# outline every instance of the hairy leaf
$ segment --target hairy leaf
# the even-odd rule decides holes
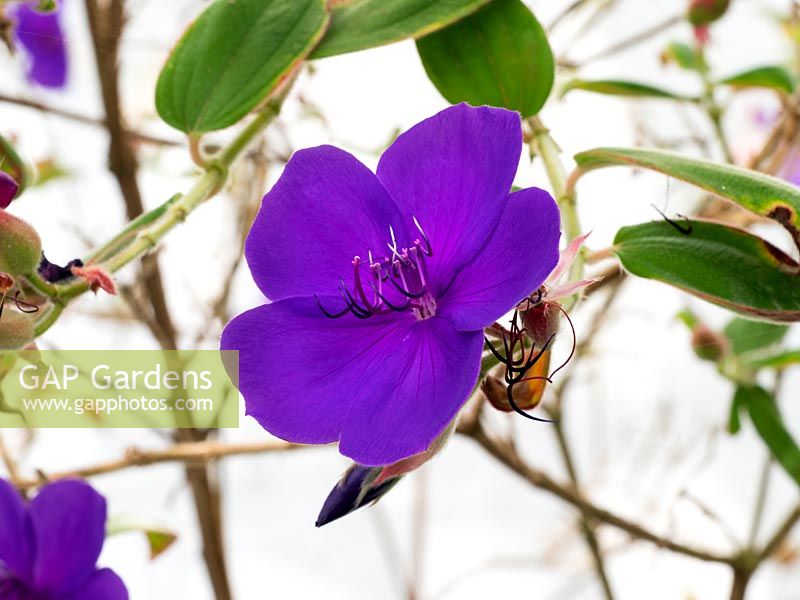
[[[759,434],[776,459],[790,476],[800,485],[800,449],[785,425],[776,405],[770,394],[758,386],[749,387],[741,386],[736,391],[734,402],[747,407],[750,416]]]
[[[734,87],[741,88],[754,88],[752,87],[774,89],[788,94],[794,90],[795,84],[791,74],[784,68],[780,66],[764,66],[745,71],[722,79],[720,83]]]
[[[215,0],[193,23],[175,46],[159,78],[156,91],[156,106],[161,118],[174,127],[187,133],[199,133],[221,129],[232,125],[264,101],[268,96],[308,54],[323,34],[329,18],[325,0]]]
[[[468,15],[489,2],[489,0],[356,0],[333,7],[331,24],[325,37],[313,52],[311,58],[322,58],[357,51],[388,44],[410,38],[417,38],[442,28]]]
[[[661,281],[753,319],[786,322],[800,321],[800,277],[788,272],[786,268],[796,268],[796,264],[784,253],[767,242],[742,230],[711,222],[692,221],[690,233],[681,232],[666,220],[621,228],[614,241],[614,250],[627,270],[640,277]]]
[[[417,47],[428,76],[445,98],[452,103],[467,102],[474,105],[487,105],[503,107],[520,112],[525,117],[535,115],[542,108],[552,89],[555,69],[554,59],[544,30],[529,9],[519,0],[494,0],[491,4],[446,28],[418,40]]]
[[[572,90],[582,90],[607,95],[633,97],[656,98],[695,102],[699,101],[698,96],[690,96],[646,84],[631,81],[619,80],[589,80],[573,79],[564,86],[561,92],[562,97]]]
[[[798,247],[800,247],[800,188],[780,179],[742,168],[691,158],[660,150],[619,148],[599,148],[575,155],[575,160],[583,173],[601,168],[617,166],[637,167],[656,171],[687,182],[733,202],[759,215],[774,219],[787,229]]]

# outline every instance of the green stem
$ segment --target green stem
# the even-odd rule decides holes
[[[210,161],[205,171],[186,194],[174,196],[162,205],[137,219],[126,227],[123,231],[88,256],[86,262],[94,261],[110,273],[114,273],[151,250],[159,243],[161,239],[200,205],[217,193],[225,184],[230,166],[247,147],[269,124],[277,115],[291,86],[291,82],[242,130],[225,150],[214,160]],[[68,302],[89,290],[89,284],[83,280],[73,280],[64,284],[49,283],[35,273],[25,276],[33,288],[50,298],[54,305],[37,324],[36,332],[39,336],[55,323]]]
[[[722,123],[723,109],[716,99],[716,86],[711,77],[710,73],[710,69],[707,63],[704,50],[701,46],[697,51],[700,66],[699,73],[703,83],[704,89],[704,93],[701,100],[701,105],[706,113],[712,125],[716,137],[725,159],[727,163],[734,164],[734,158],[725,132]]]
[[[552,137],[548,129],[537,115],[529,118],[527,122],[533,132],[530,141],[531,150],[540,156],[561,212],[564,232],[568,242],[582,235],[582,230],[577,210],[577,200],[574,185],[570,185],[571,179],[567,177],[567,173],[561,158],[561,149]],[[585,261],[585,253],[582,249],[579,253],[570,270],[569,277],[571,281],[577,281],[583,277]],[[566,299],[564,306],[566,310],[571,310],[578,303],[578,295]]]

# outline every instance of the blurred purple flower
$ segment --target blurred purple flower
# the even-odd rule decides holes
[[[239,386],[250,414],[269,432],[291,442],[318,444],[339,441],[341,452],[363,466],[387,465],[426,451],[453,419],[469,395],[478,377],[484,330],[540,285],[557,264],[560,220],[556,204],[547,192],[533,188],[509,193],[522,151],[520,116],[507,110],[459,105],[426,120],[399,137],[382,156],[375,175],[350,154],[328,145],[296,152],[276,185],[266,196],[246,243],[246,257],[257,285],[272,302],[236,317],[223,332],[221,348],[240,351]]]
[[[9,206],[11,202],[16,196],[20,187],[15,180],[10,175],[4,171],[0,171],[0,209],[5,209]]]
[[[61,481],[45,486],[30,503],[26,503],[8,482],[0,479],[0,597],[4,600],[127,600],[128,594],[122,581],[113,571],[95,567],[104,542],[106,521],[106,501],[87,484],[79,481]]]
[[[67,77],[67,53],[65,37],[60,22],[62,6],[59,2],[55,11],[45,13],[37,11],[33,2],[20,2],[13,7],[12,16],[16,22],[15,38],[28,56],[28,79],[42,86],[49,88],[64,88]]]

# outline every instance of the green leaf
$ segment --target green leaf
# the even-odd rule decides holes
[[[760,387],[748,387],[742,386],[737,389],[734,401],[746,406],[750,416],[759,434],[773,455],[790,476],[800,485],[800,449],[785,426],[777,407],[771,395]]]
[[[534,115],[543,107],[552,89],[555,69],[554,59],[544,30],[529,9],[519,0],[494,0],[491,4],[446,28],[418,40],[417,47],[428,76],[445,98],[452,103],[467,102],[475,106],[486,105],[502,107],[520,112],[524,118]]]
[[[746,362],[747,365],[754,368],[769,368],[779,370],[787,368],[794,365],[800,364],[800,350],[794,350],[766,356],[763,356],[753,359],[748,358]]]
[[[731,344],[731,349],[735,355],[741,355],[760,350],[779,344],[789,330],[787,326],[738,318],[734,318],[725,328],[724,332]]]
[[[778,90],[789,94],[794,90],[795,84],[792,76],[785,68],[778,66],[764,66],[745,71],[722,79],[719,83],[738,88],[766,88]]]
[[[738,434],[741,429],[741,412],[744,408],[739,397],[735,395],[730,407],[727,431],[732,435]]]
[[[737,204],[759,215],[774,219],[787,229],[798,247],[800,247],[800,188],[780,179],[742,168],[687,157],[659,150],[619,148],[599,148],[575,155],[575,159],[582,173],[606,167],[621,166],[637,167],[656,171],[692,184]]]
[[[698,97],[685,95],[642,83],[620,80],[590,80],[573,79],[563,87],[561,93],[562,97],[572,90],[582,90],[607,95],[632,97],[655,98],[694,102],[700,101]]]
[[[742,230],[715,223],[695,220],[691,222],[691,233],[685,234],[666,221],[655,222],[621,228],[617,234],[613,248],[625,268],[636,276],[660,281],[751,318],[781,322],[800,321],[800,277],[786,272],[786,267],[794,264],[788,256],[767,242]]]
[[[221,129],[234,124],[264,101],[306,56],[322,36],[329,19],[325,0],[215,0],[194,22],[175,46],[159,78],[156,91],[156,107],[162,119],[179,130],[194,134]]]
[[[667,61],[673,61],[679,65],[683,69],[695,71],[701,71],[703,68],[702,62],[696,51],[690,46],[684,43],[678,42],[672,42],[667,47],[662,54],[662,60]]]
[[[489,0],[356,0],[334,7],[330,26],[324,38],[310,56],[315,59],[353,52],[396,42],[409,38],[417,38],[442,28],[470,14],[489,2]]]
[[[118,535],[122,533],[137,532],[143,533],[147,539],[150,551],[150,559],[153,560],[157,558],[172,546],[177,539],[177,535],[172,531],[162,526],[142,519],[134,516],[115,516],[108,519],[106,530],[108,536]]]

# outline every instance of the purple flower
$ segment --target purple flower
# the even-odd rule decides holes
[[[11,202],[16,196],[19,190],[19,186],[15,180],[6,172],[0,170],[0,209],[7,209]]]
[[[506,110],[458,104],[421,123],[399,137],[381,158],[375,175],[349,154],[328,145],[296,152],[278,182],[266,196],[246,243],[246,257],[257,285],[272,302],[236,317],[223,332],[221,348],[240,351],[239,386],[250,414],[268,431],[284,440],[313,444],[339,442],[340,452],[365,466],[387,465],[425,451],[454,418],[472,390],[478,375],[483,343],[483,330],[543,283],[558,262],[559,214],[551,195],[534,188],[509,193],[520,158],[522,138],[519,115]]]
[[[35,3],[23,2],[15,6],[12,14],[16,22],[15,35],[17,42],[25,50],[29,60],[28,71],[28,78],[41,86],[51,88],[62,88],[66,85],[67,71],[67,54],[65,38],[60,22],[61,10],[60,2],[54,11],[47,13],[40,12],[35,9]]]
[[[127,600],[128,595],[124,584],[114,572],[108,569],[97,569],[96,564],[104,541],[106,521],[106,501],[87,484],[79,481],[61,481],[45,486],[30,503],[26,503],[8,482],[0,479],[0,599],[9,600]]]

